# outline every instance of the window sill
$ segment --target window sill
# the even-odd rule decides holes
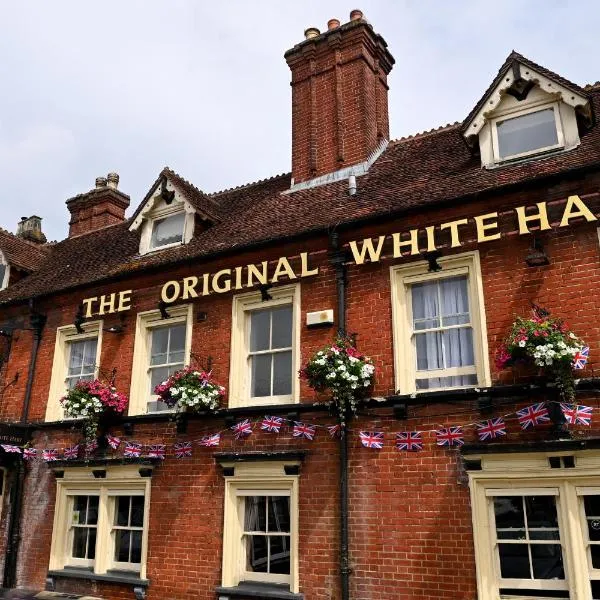
[[[304,600],[304,595],[290,592],[288,586],[273,584],[246,582],[241,582],[237,587],[217,587],[216,592],[218,600],[227,600],[230,598],[255,598],[267,600],[268,599],[291,600]]]
[[[94,574],[91,570],[87,569],[72,567],[68,567],[61,570],[52,570],[48,571],[48,577],[53,577],[79,579],[94,581],[101,581],[113,583],[132,585],[142,587],[148,587],[151,582],[147,579],[142,579],[135,573],[131,573],[123,571],[109,571],[104,574]]]

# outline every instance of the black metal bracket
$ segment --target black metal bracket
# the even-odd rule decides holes
[[[258,288],[261,294],[261,301],[263,302],[267,301],[272,300],[272,297],[268,292],[269,289],[272,288],[272,285],[268,285],[262,284]]]
[[[134,423],[129,421],[123,423],[123,430],[125,435],[129,436],[133,435],[134,429]]]
[[[170,205],[173,201],[175,197],[175,191],[171,191],[167,190],[167,178],[163,176],[161,183],[161,191],[160,195],[167,205]]]
[[[484,415],[488,415],[493,412],[494,404],[492,396],[480,396],[477,400],[477,407],[480,414]]]
[[[402,420],[406,420],[408,417],[408,408],[406,403],[394,403],[393,408],[393,415],[395,419]]]

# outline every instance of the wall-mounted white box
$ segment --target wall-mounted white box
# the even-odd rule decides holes
[[[309,327],[332,325],[334,322],[334,313],[333,309],[328,309],[319,311],[307,313],[306,318],[306,325]]]

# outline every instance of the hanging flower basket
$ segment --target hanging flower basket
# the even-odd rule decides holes
[[[519,317],[513,324],[505,341],[498,350],[496,357],[496,366],[501,369],[521,363],[537,367],[547,377],[554,381],[563,399],[569,402],[573,401],[575,397],[575,380],[573,372],[575,358],[581,356],[584,346],[583,341],[573,333],[563,321],[549,316],[541,316],[535,315],[531,318],[527,319]]]
[[[214,411],[218,409],[225,392],[225,388],[216,383],[212,378],[212,372],[198,371],[190,367],[185,367],[174,373],[165,381],[155,387],[154,392],[171,408],[175,408],[178,413],[187,412]]]
[[[128,405],[128,397],[117,391],[115,387],[95,379],[91,381],[80,381],[61,398],[60,402],[64,409],[66,414],[71,417],[84,419],[83,432],[87,441],[96,438],[99,422],[121,415],[126,409]]]
[[[319,351],[311,358],[300,372],[300,377],[306,380],[309,386],[319,392],[329,392],[337,409],[342,423],[345,421],[347,415],[356,413],[358,400],[368,396],[374,381],[375,368],[371,359],[358,351],[350,340],[346,338],[338,338],[334,344]]]

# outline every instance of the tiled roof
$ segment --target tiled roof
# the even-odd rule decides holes
[[[214,224],[196,236],[189,244],[139,256],[139,234],[128,230],[131,221],[60,242],[53,246],[48,259],[37,272],[0,293],[0,303],[21,300],[133,273],[144,269],[203,258],[220,252],[241,250],[245,247],[318,231],[370,217],[391,215],[466,198],[513,184],[519,184],[577,168],[600,168],[600,124],[583,134],[580,146],[572,150],[493,169],[482,169],[480,160],[466,145],[458,123],[412,137],[391,142],[366,175],[357,179],[358,194],[349,197],[345,181],[285,194],[290,187],[291,175],[285,174],[251,184],[209,195],[202,192],[169,169],[162,171],[188,192],[201,211],[215,215]],[[600,114],[600,88],[587,89],[595,114]]]
[[[35,271],[45,260],[48,255],[49,250],[49,246],[34,243],[20,238],[11,233],[0,228],[0,249],[9,264],[28,272]]]

